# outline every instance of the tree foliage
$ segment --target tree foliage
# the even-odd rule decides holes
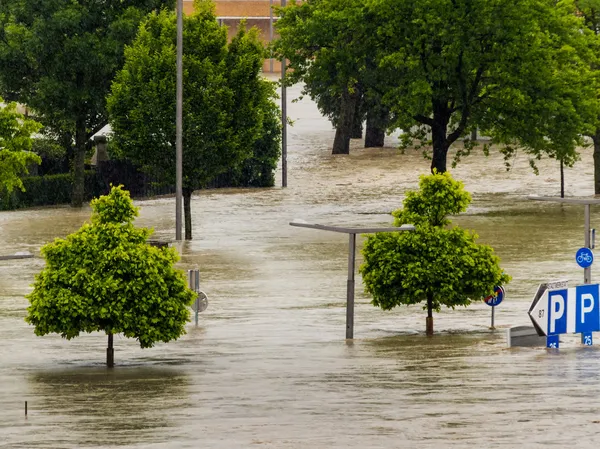
[[[517,148],[523,148],[537,158],[544,154],[559,158],[570,164],[576,157],[575,147],[582,143],[581,136],[597,109],[594,80],[586,62],[589,52],[582,20],[573,14],[574,10],[568,1],[543,0],[499,1],[477,0],[372,0],[370,4],[382,25],[378,28],[380,64],[395,69],[397,83],[385,96],[396,117],[396,126],[408,132],[405,136],[408,143],[416,137],[427,143],[426,132],[430,131],[433,146],[432,169],[445,172],[447,153],[451,144],[477,127],[495,143],[503,144],[505,154],[510,154]]]
[[[582,17],[586,28],[591,36],[590,42],[590,46],[592,57],[590,61],[590,68],[596,77],[600,77],[600,0],[573,0],[577,10],[576,14]],[[600,195],[600,112],[592,122],[592,124],[585,134],[592,139],[594,148],[593,156],[594,160],[594,191],[596,195]],[[598,90],[593,100],[600,101],[600,95]]]
[[[132,40],[142,17],[154,8],[175,6],[173,0],[96,1],[92,0],[13,0],[0,3],[0,92],[5,98],[28,105],[46,126],[53,128],[57,134],[68,137],[74,147],[74,169],[73,204],[81,207],[83,200],[83,188],[85,151],[90,138],[107,124],[106,99],[114,75],[122,67],[124,45]]]
[[[158,341],[166,342],[176,339],[185,332],[184,326],[189,317],[188,307],[195,298],[194,292],[187,287],[184,274],[173,266],[178,259],[176,251],[170,248],[156,248],[146,242],[152,230],[134,227],[133,221],[138,212],[127,192],[120,187],[112,187],[109,195],[92,200],[92,219],[77,231],[63,239],[58,238],[41,249],[47,266],[36,276],[33,291],[28,296],[30,303],[25,321],[35,326],[36,336],[55,332],[68,339],[74,338],[82,332],[102,331],[109,335],[122,333],[127,337],[137,339],[142,348],[152,347]]]
[[[448,172],[421,177],[418,191],[409,191],[403,203],[403,208],[393,212],[395,218],[394,225],[415,224],[415,232],[380,233],[367,237],[363,251],[364,262],[360,269],[367,292],[373,296],[373,305],[389,310],[400,305],[418,304],[425,301],[429,318],[434,310],[439,311],[443,305],[450,308],[467,305],[492,293],[494,286],[506,284],[510,279],[499,266],[499,260],[491,247],[477,243],[478,235],[457,226],[452,227],[449,216],[464,212],[472,199],[461,182],[455,181]]]
[[[274,147],[278,158],[280,120],[278,108],[273,101],[275,97],[274,84],[262,78],[260,73],[265,52],[255,29],[246,32],[243,23],[231,43],[227,45],[227,28],[219,26],[213,10],[201,1],[201,8],[184,19],[183,185],[186,219],[186,240],[191,238],[190,198],[193,190],[204,187],[219,174],[237,166],[250,157],[259,145],[263,154],[271,154]],[[159,181],[174,184],[176,155],[175,147],[176,129],[174,118],[176,91],[176,16],[172,12],[163,11],[150,15],[143,23],[134,42],[126,50],[126,63],[114,81],[109,99],[110,123],[114,133],[112,144],[113,152],[132,161]]]
[[[383,85],[389,70],[383,67],[377,68],[374,35],[377,28],[364,0],[307,0],[299,4],[294,2],[279,11],[281,17],[275,24],[280,37],[274,44],[275,51],[288,60],[291,70],[285,79],[288,85],[299,82],[304,82],[303,94],[309,95],[316,103],[319,109],[336,127],[336,136],[333,147],[333,153],[348,153],[351,130],[357,103],[363,99],[366,107],[357,113],[363,116],[371,110],[376,113],[371,122],[381,128],[387,128],[387,111],[382,115],[380,109]]]
[[[0,97],[0,190],[10,193],[14,188],[25,189],[20,177],[28,173],[28,167],[32,164],[37,164],[41,163],[40,157],[31,151],[33,142],[32,135],[41,128],[41,125],[34,121],[26,118],[18,112],[16,103],[9,103],[8,105],[2,106],[3,101]]]

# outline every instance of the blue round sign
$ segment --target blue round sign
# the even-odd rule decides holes
[[[497,286],[495,287],[494,288],[494,294],[486,297],[485,296],[484,301],[487,305],[492,306],[496,306],[500,304],[503,300],[505,296],[505,291],[503,287],[501,286]]]
[[[591,266],[593,262],[594,258],[592,250],[590,248],[582,247],[577,251],[575,259],[578,265],[582,268],[587,268]]]

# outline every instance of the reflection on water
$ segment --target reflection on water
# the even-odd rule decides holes
[[[41,259],[0,263],[0,448],[128,447],[133,448],[355,448],[573,447],[596,447],[600,410],[592,399],[600,394],[600,351],[580,346],[576,336],[566,336],[557,354],[534,348],[505,349],[504,328],[529,323],[526,311],[539,282],[561,278],[576,286],[584,276],[572,258],[583,242],[583,208],[529,201],[527,195],[556,195],[559,189],[557,161],[541,161],[539,177],[531,174],[526,157],[518,155],[510,172],[504,171],[501,156],[472,154],[453,173],[473,193],[474,201],[468,212],[454,222],[477,231],[482,241],[494,246],[513,282],[507,288],[507,299],[496,310],[497,331],[489,331],[490,308],[483,303],[435,314],[436,337],[424,336],[425,312],[418,306],[384,312],[371,306],[357,279],[355,342],[344,342],[347,236],[289,227],[294,219],[341,225],[386,225],[392,222],[389,212],[399,207],[407,189],[416,188],[419,174],[427,173],[429,165],[416,150],[401,154],[393,149],[363,149],[354,141],[351,156],[332,156],[328,149],[334,134],[328,122],[320,118],[313,104],[305,100],[288,107],[295,124],[289,131],[289,188],[249,190],[232,189],[198,192],[191,198],[195,241],[176,244],[182,255],[180,268],[200,268],[202,286],[211,301],[197,328],[190,324],[183,339],[146,350],[124,337],[115,340],[117,369],[108,372],[103,365],[107,337],[100,334],[85,335],[68,342],[56,336],[37,337],[23,320],[33,275],[43,267]],[[2,254],[26,250],[38,255],[42,244],[78,229],[91,212],[62,207],[0,213],[0,246]],[[154,227],[157,238],[173,239],[174,203],[170,197],[141,202],[139,225]],[[566,170],[567,194],[583,196],[593,194],[592,152],[587,150],[574,168]],[[592,225],[600,221],[600,210],[592,209]],[[30,414],[25,420],[22,403],[29,401]],[[397,136],[390,136],[389,146],[397,144]]]
[[[189,379],[184,373],[163,368],[130,367],[118,370],[108,370],[104,368],[75,368],[35,373],[29,376],[30,396],[36,398],[31,407],[29,420],[41,426],[49,422],[56,426],[55,414],[59,411],[62,430],[73,444],[80,447],[99,444],[120,446],[165,440],[164,428],[176,427],[177,423],[172,417],[172,411],[188,405],[188,396]],[[26,443],[34,446],[35,437]]]

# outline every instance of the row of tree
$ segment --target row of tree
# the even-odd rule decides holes
[[[5,99],[26,105],[37,121],[42,122],[45,135],[65,144],[74,175],[72,205],[83,205],[85,157],[92,145],[91,137],[110,123],[114,133],[111,149],[114,155],[131,161],[162,183],[174,183],[175,160],[176,20],[173,0],[94,1],[90,0],[14,0],[0,3],[0,93]],[[246,32],[244,23],[231,43],[227,43],[227,29],[218,25],[212,1],[196,0],[196,12],[184,18],[184,159],[183,178],[186,239],[191,239],[190,197],[193,190],[203,187],[220,174],[240,164],[259,150],[262,156],[277,161],[280,149],[280,122],[274,85],[261,77],[261,71],[265,50],[255,31]]]
[[[360,123],[367,118],[366,146],[383,146],[383,131],[403,129],[403,145],[413,144],[415,140],[430,150],[431,168],[441,172],[446,171],[448,150],[457,139],[468,138],[476,128],[500,145],[507,158],[519,148],[528,152],[534,161],[546,154],[570,165],[578,158],[576,148],[584,144],[583,135],[593,138],[596,168],[595,191],[600,191],[600,0],[393,0],[307,0],[281,9],[277,29],[281,37],[273,46],[279,55],[288,59],[291,71],[287,83],[305,82],[304,92],[314,99],[322,112],[330,118],[337,129],[332,153],[348,153],[350,138],[360,132]],[[472,149],[473,142],[456,151],[455,162]]]

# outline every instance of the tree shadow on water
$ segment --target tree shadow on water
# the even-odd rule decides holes
[[[185,405],[189,398],[189,377],[182,371],[153,367],[135,367],[111,370],[103,368],[86,368],[40,372],[31,375],[29,380],[31,388],[30,421],[41,415],[48,431],[47,438],[77,446],[125,445],[165,441],[176,432],[177,423],[173,412]]]

